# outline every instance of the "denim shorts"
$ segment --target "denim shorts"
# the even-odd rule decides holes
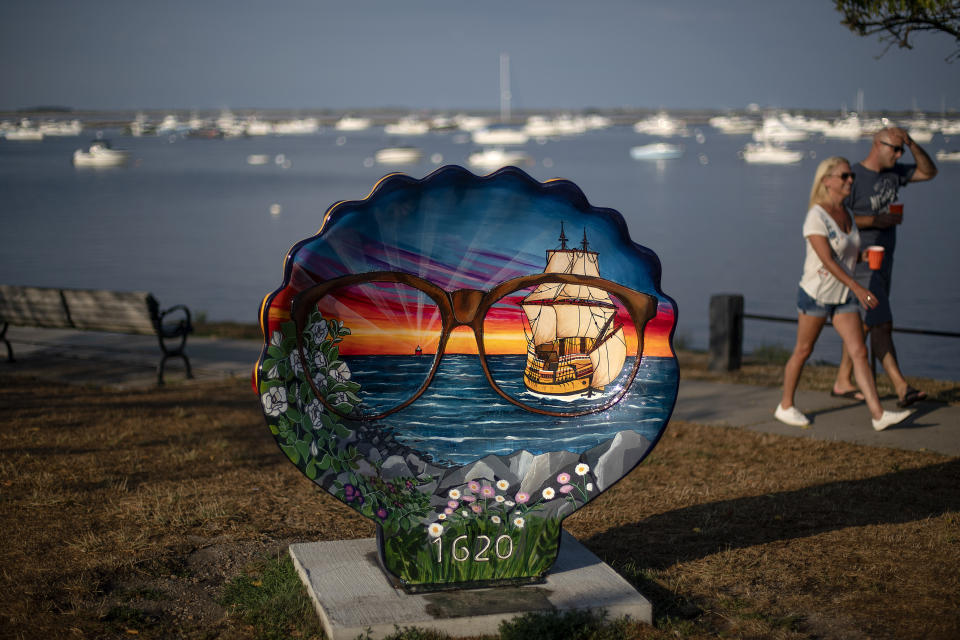
[[[852,292],[848,292],[848,296],[844,302],[837,304],[823,304],[819,303],[805,292],[801,287],[798,287],[798,293],[797,306],[799,312],[811,316],[823,318],[832,318],[834,314],[841,313],[858,313],[860,309],[859,301],[855,297]]]

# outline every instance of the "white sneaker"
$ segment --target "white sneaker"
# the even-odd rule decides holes
[[[791,407],[787,409],[783,409],[779,403],[774,413],[776,419],[788,425],[800,427],[807,427],[810,423],[809,419],[795,407]]]
[[[873,428],[877,431],[881,431],[891,426],[899,423],[903,421],[912,414],[912,410],[892,411],[884,410],[882,416],[878,419],[872,419]]]

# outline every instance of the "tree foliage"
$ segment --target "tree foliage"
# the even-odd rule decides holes
[[[861,36],[881,34],[880,40],[887,43],[881,55],[895,44],[902,48],[913,49],[911,38],[920,32],[937,31],[953,36],[957,43],[957,48],[947,58],[948,62],[960,58],[960,0],[835,0],[835,7],[843,16],[842,23],[855,33]]]

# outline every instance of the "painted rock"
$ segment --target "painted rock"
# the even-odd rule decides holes
[[[446,166],[420,180],[401,174],[386,175],[365,199],[337,203],[328,210],[319,233],[296,244],[287,255],[281,286],[263,299],[260,319],[266,340],[253,380],[269,427],[282,451],[308,478],[377,524],[382,566],[410,591],[540,581],[557,558],[562,520],[612,486],[645,458],[662,434],[676,401],[679,373],[671,342],[677,306],[660,288],[660,262],[652,251],[633,242],[618,211],[591,206],[579,188],[568,180],[537,181],[513,166],[481,178],[457,166]]]

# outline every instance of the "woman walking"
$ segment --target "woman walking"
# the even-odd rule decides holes
[[[854,177],[847,159],[832,156],[821,162],[816,171],[811,191],[809,209],[803,227],[803,234],[806,241],[806,253],[798,294],[798,325],[796,346],[785,367],[782,398],[774,413],[778,420],[792,426],[807,426],[810,420],[794,406],[794,397],[803,366],[810,355],[825,323],[830,318],[853,362],[854,377],[870,412],[874,429],[880,431],[907,418],[912,411],[885,411],[880,404],[874,378],[867,360],[867,353],[860,322],[858,303],[869,309],[877,305],[876,298],[853,278],[854,266],[861,256],[859,231],[842,202],[850,193]]]

